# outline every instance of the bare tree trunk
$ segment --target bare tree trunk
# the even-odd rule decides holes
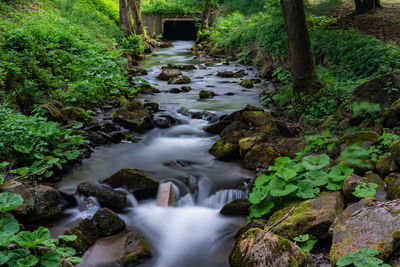
[[[212,0],[204,0],[204,7],[202,13],[201,19],[202,21],[200,30],[203,30],[208,29],[209,25],[209,19],[211,7]]]
[[[129,9],[128,0],[119,0],[119,8],[120,24],[120,28],[125,32],[127,36],[131,35],[133,32],[132,21],[131,23],[130,13]]]
[[[133,16],[135,29],[135,33],[139,35],[145,35],[144,27],[142,19],[141,10],[141,4],[140,0],[129,0],[130,8]]]
[[[380,2],[380,0],[354,0],[356,9],[356,12],[361,13],[368,12],[366,11],[374,10],[378,8],[381,8],[382,6]]]
[[[303,93],[313,94],[318,90],[317,77],[313,55],[311,51],[309,34],[306,25],[303,0],[281,0],[285,21],[288,45],[290,69],[294,82],[293,86],[296,93]]]

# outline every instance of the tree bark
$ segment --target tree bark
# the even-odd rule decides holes
[[[381,8],[382,6],[380,2],[380,0],[354,0],[356,9],[356,12],[361,13],[368,12],[366,11],[374,10],[378,8]]]
[[[127,37],[133,33],[132,21],[131,23],[130,13],[129,9],[128,0],[119,0],[119,9],[120,23],[120,27],[125,33]]]
[[[283,10],[286,28],[288,47],[290,68],[293,80],[293,88],[296,93],[302,93],[313,94],[317,91],[319,87],[317,83],[317,76],[314,59],[313,55],[311,51],[309,34],[307,28],[304,10],[303,0],[281,0],[281,5]]]
[[[201,20],[201,26],[200,30],[204,30],[209,28],[209,19],[211,7],[212,0],[204,0],[204,7],[202,13]]]
[[[141,10],[141,4],[140,0],[129,0],[130,7],[133,17],[134,21],[135,33],[139,35],[145,35],[144,27],[142,19]]]

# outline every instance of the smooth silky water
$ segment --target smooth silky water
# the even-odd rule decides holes
[[[138,96],[139,100],[145,102],[156,102],[160,104],[160,114],[172,115],[180,124],[167,129],[153,129],[140,136],[140,141],[136,143],[126,142],[98,147],[88,160],[87,158],[58,184],[59,189],[69,192],[75,192],[78,183],[100,181],[123,168],[138,168],[154,179],[162,182],[173,181],[177,202],[176,207],[163,208],[157,207],[154,199],[138,202],[130,194],[128,207],[120,215],[126,222],[128,226],[136,226],[149,243],[154,258],[138,266],[173,267],[220,267],[229,266],[228,257],[234,242],[233,237],[239,226],[245,222],[244,218],[221,216],[219,211],[223,205],[235,199],[247,196],[246,180],[255,176],[253,172],[241,168],[240,162],[220,162],[207,152],[219,137],[205,133],[204,128],[221,115],[230,113],[243,107],[248,104],[259,106],[257,88],[245,89],[239,86],[239,78],[222,78],[215,75],[220,71],[234,71],[243,70],[249,75],[245,78],[254,78],[257,73],[250,67],[233,64],[209,63],[196,61],[190,49],[194,42],[177,40],[172,48],[157,49],[153,54],[147,56],[140,66],[150,71],[144,78],[161,90],[159,94]],[[107,238],[99,242],[84,255],[82,266],[113,266],[103,263],[119,256],[123,249],[123,233],[113,237]],[[169,64],[195,64],[197,69],[183,73],[192,79],[191,86],[193,90],[187,93],[171,94],[167,90],[181,86],[169,85],[165,82],[157,80],[156,76],[161,72],[161,67]],[[91,217],[100,207],[96,199],[78,196],[79,207],[65,211],[64,216],[53,228],[53,234],[60,233],[79,219]],[[198,95],[200,90],[210,90],[218,94],[212,99],[199,101]],[[203,111],[201,119],[194,119],[191,114]],[[232,92],[232,96],[224,95]]]

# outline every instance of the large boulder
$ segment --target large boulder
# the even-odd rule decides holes
[[[152,116],[149,110],[144,107],[139,101],[133,101],[128,103],[122,107],[116,110],[113,114],[113,121],[128,129],[136,132],[141,133],[147,130],[154,128],[152,121]]]
[[[124,220],[120,218],[117,214],[109,209],[105,208],[102,208],[95,213],[92,219],[93,223],[96,227],[98,231],[101,236],[109,236],[115,234],[124,230],[126,225]]]
[[[306,266],[311,263],[311,256],[307,253],[302,252],[296,244],[286,239],[272,233],[256,228],[254,228],[249,230],[244,234],[237,241],[231,254],[229,260],[231,267],[299,267]]]
[[[180,75],[169,79],[168,82],[168,84],[187,84],[191,83],[191,81],[190,77],[189,77],[185,75]]]
[[[1,191],[6,192],[12,193],[20,195],[23,199],[24,201],[22,205],[11,211],[12,214],[18,217],[24,217],[26,216],[34,209],[35,205],[35,198],[30,189],[24,184],[20,182],[13,180],[14,181],[9,181],[2,185],[1,187]]]
[[[172,78],[182,75],[182,72],[180,70],[176,69],[163,69],[161,73],[157,76],[158,79],[167,81],[171,79]]]
[[[125,256],[118,260],[118,263],[123,266],[134,266],[139,264],[145,260],[152,258],[152,253],[149,246],[145,240],[140,234],[136,228],[129,228],[127,235],[127,239],[125,245],[125,250],[124,252]]]
[[[218,141],[210,148],[209,153],[213,155],[216,159],[221,160],[227,160],[237,158],[239,155],[239,141],[242,137],[240,132],[235,131],[225,136]]]
[[[73,241],[64,241],[63,244],[67,246],[76,249],[77,253],[81,253],[85,252],[88,248],[94,244],[94,243],[100,236],[99,232],[97,228],[93,223],[92,219],[84,219],[76,224],[76,225],[64,231],[62,235],[75,235],[78,237]]]
[[[53,219],[59,216],[63,210],[68,207],[68,202],[62,197],[60,193],[53,188],[49,186],[43,185],[37,185],[34,189],[33,195],[35,196],[35,206],[33,210],[32,215],[28,218],[32,221],[45,221]]]
[[[390,173],[395,172],[400,169],[398,165],[393,158],[393,156],[389,154],[377,160],[376,165],[376,169],[379,174],[383,177],[389,174]]]
[[[137,169],[126,169],[121,170],[109,177],[104,180],[103,182],[109,185],[114,188],[124,188],[133,194],[134,194],[137,199],[143,199],[153,197],[157,195],[158,188],[159,182],[152,179],[147,175],[141,171]]]
[[[379,253],[378,257],[384,260],[388,258],[395,250],[398,246],[400,237],[400,200],[388,202],[381,202],[373,198],[366,198],[348,207],[336,218],[329,231],[332,237],[332,245],[330,254],[331,264],[334,266],[339,258],[349,253],[356,252],[363,248],[367,248],[376,249]]]
[[[231,216],[238,216],[236,215],[248,216],[249,214],[249,210],[251,206],[251,204],[248,199],[247,199],[241,198],[243,199],[237,199],[223,206],[223,207],[220,211],[221,214]]]
[[[78,121],[85,122],[85,120],[87,117],[87,112],[83,109],[78,107],[68,106],[63,109],[62,112],[65,120],[70,121]]]
[[[347,177],[343,183],[342,187],[342,191],[344,196],[347,201],[351,202],[355,202],[360,200],[361,199],[353,195],[353,193],[358,185],[362,184],[363,183],[374,183],[378,185],[376,192],[377,192],[375,196],[378,200],[382,201],[387,199],[387,194],[385,190],[385,184],[383,180],[382,180],[380,176],[372,172],[367,172],[364,176],[364,177],[359,176],[356,174],[352,174],[348,177]]]
[[[77,189],[78,193],[85,195],[87,197],[92,196],[96,197],[102,207],[106,207],[112,210],[117,211],[121,211],[125,207],[127,199],[126,193],[118,191],[114,191],[93,183],[85,182],[78,185]]]
[[[400,174],[398,173],[391,173],[384,179],[384,183],[385,182],[387,186],[387,190],[389,194],[390,199],[394,200],[396,199],[400,199]]]
[[[42,107],[44,110],[44,115],[42,115],[48,119],[48,120],[57,122],[62,123],[64,122],[64,116],[61,109],[54,104],[52,103],[47,103],[42,106]]]
[[[267,169],[272,163],[273,165],[276,158],[281,156],[281,154],[279,150],[276,146],[271,144],[265,143],[266,144],[262,144],[254,145],[245,155],[243,162],[244,167],[250,169],[256,169],[258,168]]]
[[[341,148],[342,150],[351,145],[357,145],[369,147],[377,142],[380,136],[379,134],[373,131],[358,131],[356,132],[351,134],[347,134],[343,136],[338,140],[338,144]]]
[[[339,192],[328,193],[324,192],[317,197],[309,200],[291,202],[287,204],[281,209],[275,212],[270,218],[267,227],[275,224],[280,221],[280,223],[274,226],[270,231],[287,239],[292,239],[299,235],[306,234],[310,234],[314,235],[320,239],[327,238],[328,236],[328,229],[334,221],[337,215],[341,213],[343,209],[343,195]],[[282,222],[281,220],[287,216]]]

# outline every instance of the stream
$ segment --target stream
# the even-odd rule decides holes
[[[100,181],[123,168],[136,168],[142,170],[152,178],[162,182],[171,181],[174,186],[176,197],[176,206],[167,208],[157,207],[155,198],[138,202],[132,194],[128,196],[129,203],[127,208],[119,214],[125,221],[128,226],[136,226],[147,241],[153,252],[153,258],[139,266],[154,267],[222,267],[229,266],[228,258],[234,242],[234,234],[240,226],[245,223],[245,218],[223,216],[218,213],[223,205],[235,199],[249,196],[246,182],[256,174],[240,167],[240,162],[226,162],[218,161],[208,153],[209,148],[220,138],[204,131],[205,127],[223,115],[240,109],[249,104],[260,107],[257,88],[245,89],[239,85],[240,78],[222,78],[215,75],[220,71],[233,71],[244,70],[247,74],[246,78],[254,78],[258,75],[255,69],[243,65],[196,61],[190,49],[194,43],[190,41],[175,41],[174,47],[157,49],[142,62],[140,67],[148,70],[148,75],[142,77],[162,91],[158,94],[148,95],[140,95],[137,99],[143,102],[157,102],[160,106],[160,110],[156,115],[165,114],[174,117],[179,123],[167,129],[156,128],[141,135],[137,143],[125,142],[97,147],[89,159],[86,159],[58,183],[58,189],[74,194],[79,183]],[[84,254],[83,261],[79,266],[114,266],[106,262],[122,253],[122,234],[99,241]],[[196,70],[182,72],[192,79],[190,92],[177,94],[169,93],[168,89],[180,87],[155,78],[161,71],[161,67],[168,64],[195,64]],[[52,233],[58,234],[80,219],[90,217],[100,208],[96,199],[77,196],[79,203],[88,202],[84,209],[77,207],[66,210],[63,217],[52,229]],[[209,90],[218,94],[214,98],[199,101],[199,90]]]

